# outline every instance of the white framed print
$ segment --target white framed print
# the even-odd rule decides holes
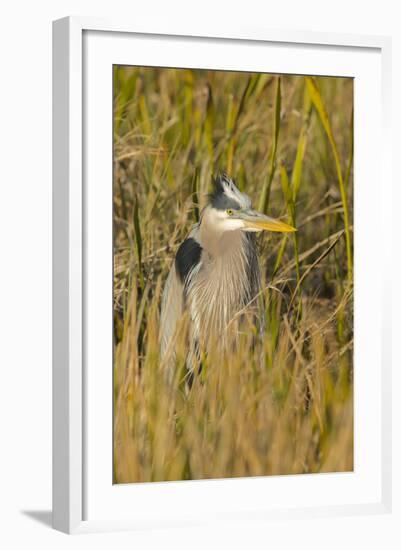
[[[53,23],[53,525],[68,533],[104,530],[194,525],[221,521],[266,521],[270,519],[390,512],[391,508],[391,370],[389,314],[390,228],[384,207],[391,195],[389,148],[390,38],[256,30],[148,29],[122,22],[73,17]]]

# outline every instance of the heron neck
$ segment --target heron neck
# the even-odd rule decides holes
[[[201,224],[199,234],[199,240],[202,248],[210,254],[214,258],[230,256],[236,253],[241,253],[244,245],[244,233],[240,230],[220,232],[215,229],[215,228],[205,224]]]

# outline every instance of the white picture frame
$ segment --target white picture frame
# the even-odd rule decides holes
[[[99,104],[94,101],[88,106],[85,84],[90,77],[83,65],[105,59],[116,63],[147,64],[134,58],[121,41],[134,39],[156,44],[189,46],[195,42],[206,50],[214,45],[216,50],[249,47],[273,47],[302,50],[305,59],[316,51],[316,63],[324,63],[317,49],[322,48],[340,72],[342,56],[337,59],[329,53],[342,52],[343,57],[363,51],[374,53],[380,87],[378,116],[376,121],[381,152],[377,166],[381,195],[391,196],[391,171],[389,153],[390,104],[389,100],[391,43],[388,37],[361,36],[270,30],[190,30],[174,27],[147,29],[133,24],[70,16],[54,22],[53,29],[53,526],[67,533],[120,529],[135,529],[150,526],[190,525],[210,521],[255,520],[262,521],[276,517],[311,517],[315,515],[342,515],[389,512],[391,507],[391,370],[389,313],[391,297],[385,290],[389,287],[390,244],[383,243],[383,268],[375,280],[380,340],[368,344],[373,346],[370,360],[372,376],[356,395],[357,419],[364,413],[362,391],[371,392],[377,424],[370,429],[375,458],[347,499],[344,493],[351,485],[348,477],[343,483],[338,476],[336,483],[340,487],[335,498],[319,501],[320,486],[330,482],[330,477],[301,480],[307,476],[292,476],[270,479],[269,492],[280,491],[283,499],[267,506],[258,498],[256,488],[265,478],[246,480],[223,480],[130,486],[122,487],[116,501],[111,494],[100,489],[109,482],[101,477],[110,462],[112,442],[108,437],[111,425],[110,408],[88,410],[88,400],[93,408],[97,398],[91,390],[98,383],[98,396],[107,397],[107,376],[96,382],[88,373],[88,350],[93,340],[92,327],[87,321],[93,302],[88,296],[93,290],[86,272],[90,261],[91,232],[86,216],[91,207],[93,195],[84,185],[87,176],[86,157],[94,154],[84,132]],[[232,504],[219,514],[214,510],[200,518],[194,505],[194,513],[182,514],[182,501],[188,509],[188,499],[196,499],[200,506],[223,495],[219,506],[234,500],[239,493],[244,499],[255,496],[253,507]],[[358,192],[355,200],[361,202],[355,223],[363,226],[364,212],[373,206]],[[168,64],[157,46],[149,54],[149,64]],[[306,492],[314,497],[304,504],[291,494],[291,485]],[[378,213],[381,224],[375,243],[380,246],[380,237],[389,229],[382,208]],[[142,511],[120,517],[117,500],[121,500],[121,509],[128,509],[135,501]],[[375,480],[362,496],[357,496],[369,473],[374,471]],[[95,434],[93,419],[95,413],[107,433],[105,437]],[[363,161],[356,142],[356,174],[356,179],[361,176]],[[104,212],[111,194],[106,190],[99,199],[99,211]],[[88,458],[88,449],[99,454],[99,471]],[[97,514],[88,517],[88,503],[98,501]],[[107,317],[108,313],[99,300],[97,313]],[[113,44],[118,42],[123,56],[119,58]],[[353,76],[353,69],[344,67],[344,76]],[[285,504],[286,495],[296,503],[290,507]],[[111,134],[98,146],[107,148]],[[106,224],[104,238],[107,243],[109,228]],[[364,250],[364,238],[361,233],[360,250]],[[227,63],[241,63],[227,56]],[[99,87],[99,101],[106,98]],[[108,262],[107,254],[98,261]],[[359,467],[364,470],[363,455]],[[105,74],[99,66],[99,77]],[[363,322],[363,311],[358,318]],[[107,440],[110,448],[107,456]]]

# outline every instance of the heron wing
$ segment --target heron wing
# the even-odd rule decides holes
[[[189,236],[180,246],[175,257],[175,266],[176,272],[185,288],[187,279],[192,271],[199,263],[201,259],[202,248],[198,242],[193,237]]]
[[[162,302],[161,325],[161,352],[163,356],[167,350],[169,344],[175,333],[177,325],[183,314],[185,306],[186,283],[194,268],[200,263],[201,259],[202,248],[194,237],[194,232],[191,232],[190,236],[181,244],[177,252],[174,263],[171,268],[164,290]]]
[[[175,266],[175,263],[173,263],[166,281],[162,299],[160,330],[161,356],[164,356],[173,337],[178,323],[183,314],[184,308],[184,296],[183,292],[184,288],[183,284],[177,274]]]

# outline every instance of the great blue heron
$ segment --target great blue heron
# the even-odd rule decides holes
[[[292,232],[296,230],[282,221],[269,217],[252,209],[250,198],[239,190],[232,179],[223,173],[214,178],[214,190],[201,214],[199,223],[194,226],[188,236],[179,247],[165,285],[162,302],[161,321],[161,348],[162,358],[169,351],[170,355],[174,356],[174,338],[180,320],[186,312],[190,321],[187,367],[192,370],[201,350],[205,351],[216,342],[223,348],[227,345],[227,327],[252,304],[252,315],[258,314],[255,298],[260,290],[261,281],[256,242],[255,233],[265,230],[280,232]],[[235,331],[239,329],[237,325],[231,327]]]

